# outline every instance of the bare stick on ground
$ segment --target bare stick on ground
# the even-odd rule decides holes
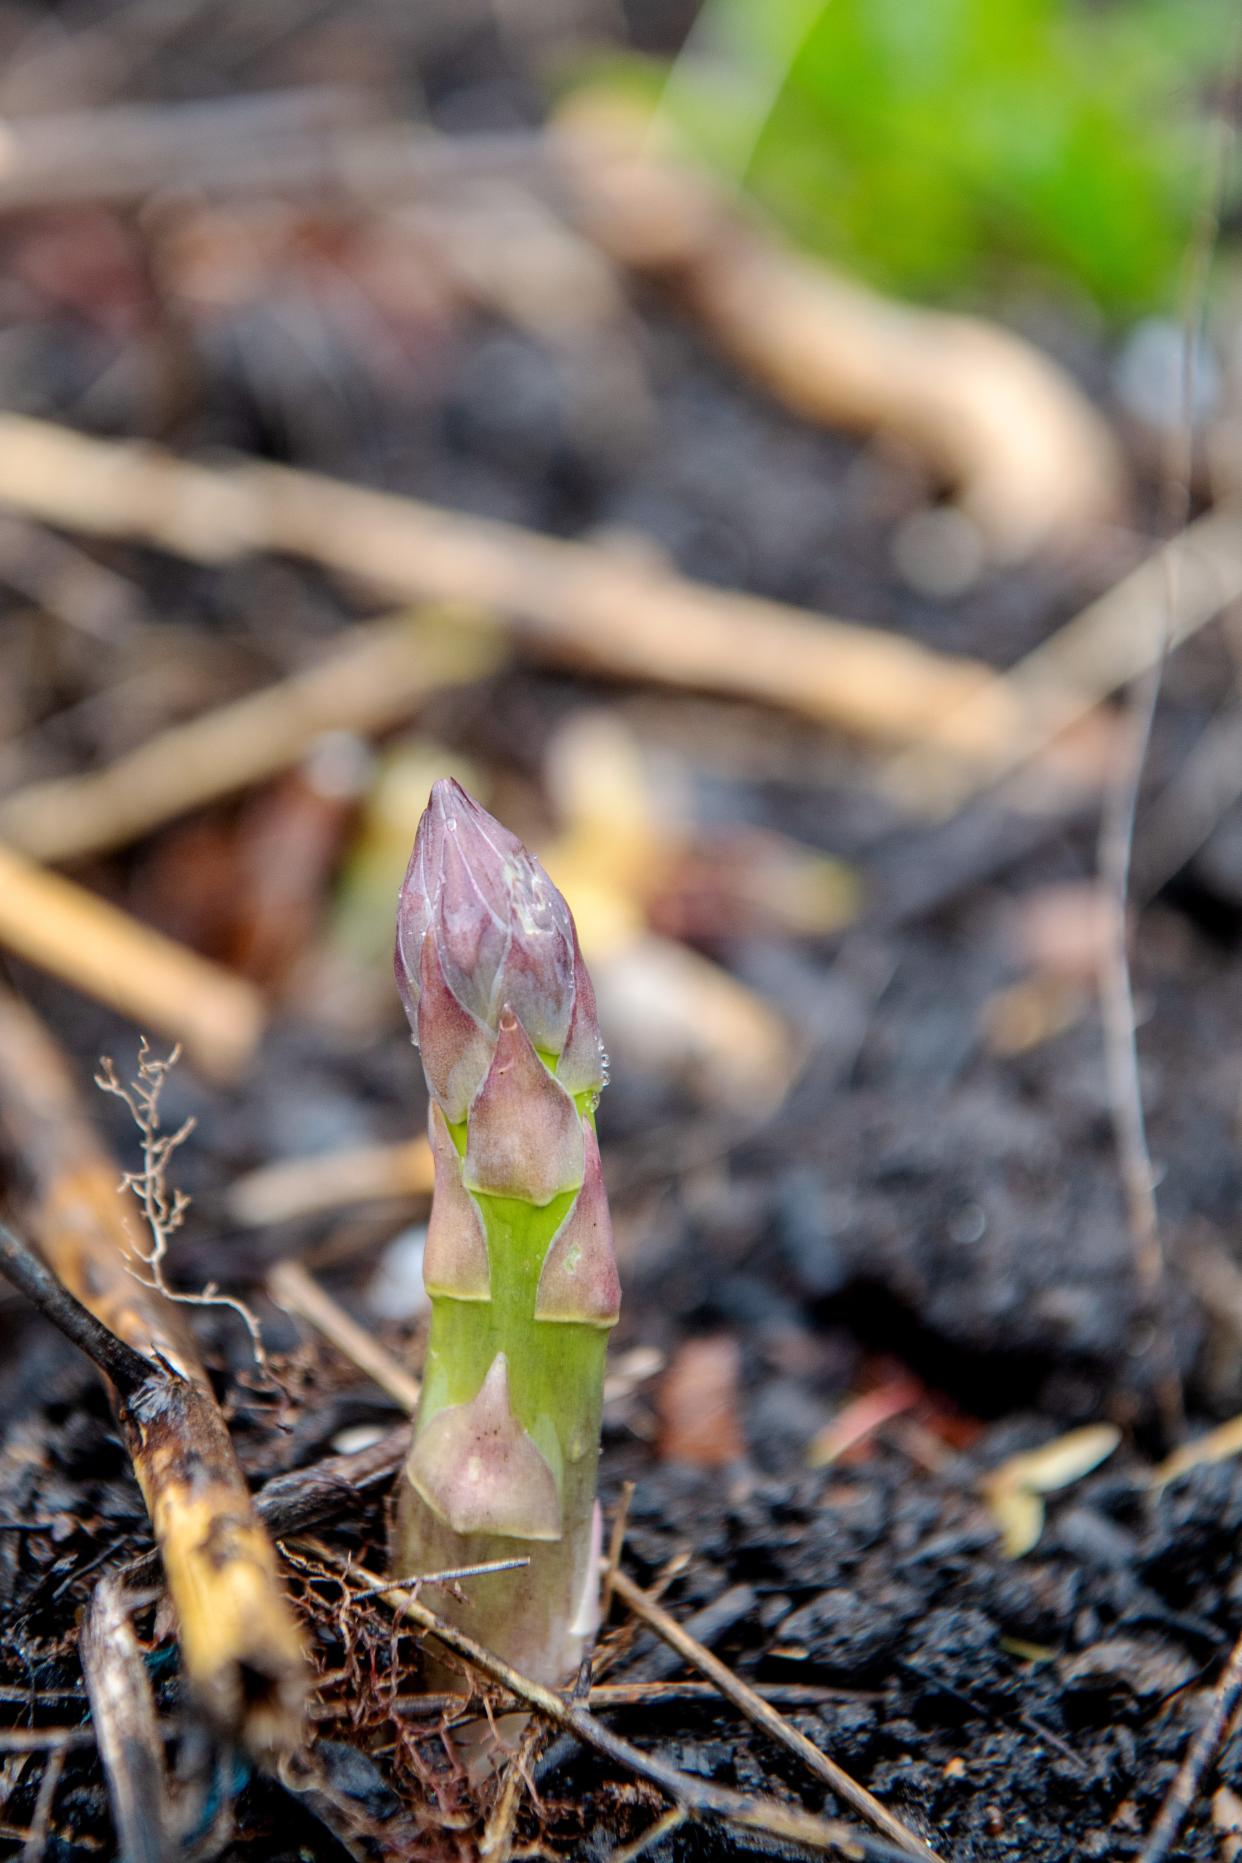
[[[1174,1779],[1158,1819],[1140,1856],[1139,1863],[1165,1863],[1179,1836],[1191,1808],[1226,1739],[1230,1725],[1242,1701],[1242,1641],[1241,1637],[1234,1646],[1213,1696],[1210,1712],[1195,1737]]]
[[[171,819],[260,783],[297,763],[323,733],[336,730],[370,734],[403,722],[435,689],[481,677],[497,665],[502,650],[498,636],[477,617],[458,615],[404,615],[349,630],[338,646],[317,664],[161,732],[103,768],[34,784],[0,801],[0,840],[39,860],[54,864],[123,846]]]
[[[970,762],[928,742],[899,751],[883,769],[883,785],[908,806],[933,815],[947,814],[1038,758],[1112,694],[1146,674],[1166,654],[1197,634],[1242,595],[1242,518],[1234,506],[1212,511],[1188,524],[1006,672],[992,675],[993,686],[1004,688],[1017,728]],[[961,713],[946,734],[948,741],[981,741],[985,732],[984,710],[996,705],[996,693],[983,688],[963,701]],[[1170,609],[1170,576],[1176,600]]]
[[[286,1222],[343,1206],[378,1201],[406,1202],[430,1198],[434,1177],[432,1154],[425,1135],[396,1143],[359,1146],[314,1157],[279,1159],[236,1177],[227,1191],[227,1209],[232,1221],[246,1227],[262,1227]]]
[[[228,1080],[244,1069],[257,1044],[266,1018],[262,998],[253,985],[150,928],[73,881],[54,873],[0,844],[0,945],[161,1035],[183,1043],[191,1060],[213,1079]]]
[[[1039,548],[1073,543],[1116,517],[1125,502],[1125,470],[1115,437],[1072,380],[1030,343],[984,319],[901,305],[772,238],[705,175],[654,152],[655,136],[647,120],[608,95],[573,98],[559,120],[565,167],[579,221],[613,259],[654,278],[676,293],[719,347],[797,414],[836,427],[895,435],[952,485],[995,561],[1013,561]]]
[[[108,1785],[119,1851],[127,1863],[171,1863],[178,1852],[170,1831],[162,1749],[146,1665],[132,1628],[124,1594],[116,1577],[107,1577],[97,1586],[83,1627],[80,1650],[91,1706],[95,1734]]]
[[[310,1324],[403,1408],[412,1412],[418,1402],[419,1384],[294,1260],[278,1263],[269,1273],[267,1285],[270,1297],[286,1311]]]
[[[63,1286],[34,1252],[8,1227],[0,1224],[0,1271],[72,1341],[91,1358],[121,1397],[133,1397],[151,1378],[166,1375],[163,1369],[115,1335]]]
[[[176,1612],[188,1689],[215,1724],[259,1749],[291,1746],[299,1740],[307,1680],[301,1639],[281,1586],[274,1548],[260,1522],[183,1312],[134,1272],[142,1256],[118,1195],[119,1167],[105,1154],[80,1107],[67,1065],[37,1018],[11,995],[0,993],[0,1132],[29,1183],[29,1221],[50,1267],[65,1285],[114,1335],[165,1373],[117,1396],[117,1416],[147,1505]]]
[[[613,1573],[613,1592],[691,1666],[710,1679],[716,1688],[762,1730],[793,1753],[850,1808],[908,1854],[933,1863],[937,1854],[864,1788],[785,1719],[772,1704],[757,1693],[673,1619],[621,1570]]]
[[[447,602],[505,619],[521,650],[546,663],[674,688],[709,691],[780,706],[886,746],[932,741],[961,756],[988,756],[1022,727],[1009,694],[982,663],[937,653],[903,637],[759,598],[709,587],[603,546],[567,541],[301,472],[253,463],[216,469],[184,462],[150,447],[91,439],[51,424],[9,415],[0,417],[0,502],[88,535],[137,538],[195,562],[224,563],[264,550],[319,563],[398,599]]]

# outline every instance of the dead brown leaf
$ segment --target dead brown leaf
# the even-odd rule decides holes
[[[689,1463],[701,1467],[719,1467],[743,1458],[745,1449],[738,1408],[738,1389],[741,1365],[740,1346],[731,1335],[717,1334],[686,1340],[678,1350],[660,1384],[656,1400],[661,1423],[659,1449],[662,1459]]]

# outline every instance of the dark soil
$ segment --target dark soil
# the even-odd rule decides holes
[[[583,702],[618,702],[653,740],[686,746],[701,821],[775,827],[853,863],[869,889],[864,919],[836,940],[717,939],[710,951],[787,1013],[809,1050],[791,1097],[771,1120],[721,1114],[619,1064],[600,1122],[622,1245],[626,1302],[615,1350],[652,1345],[671,1359],[687,1334],[727,1334],[740,1344],[742,1460],[709,1470],[660,1459],[654,1392],[643,1385],[608,1411],[605,1503],[634,1480],[625,1559],[642,1581],[691,1549],[666,1601],[681,1618],[733,1593],[704,1636],[748,1680],[831,1690],[795,1723],[957,1863],[1137,1856],[1242,1620],[1242,1470],[1203,1465],[1160,1492],[1149,1483],[1157,1436],[1095,1013],[1018,1055],[999,1056],[985,1038],[987,1005],[1019,974],[1005,916],[1028,893],[1095,871],[1095,809],[1039,817],[981,803],[944,828],[912,824],[879,798],[854,754],[775,714],[598,688],[524,669],[432,708],[424,727],[456,750],[488,759],[515,797],[538,792],[542,746],[557,721]],[[134,372],[102,379],[98,329],[50,313],[12,338],[29,364],[22,405],[116,432],[154,432],[186,451],[225,442],[565,534],[636,532],[697,577],[809,604],[1006,665],[1046,635],[1112,574],[1112,564],[989,576],[958,602],[913,595],[892,570],[893,527],[928,491],[907,461],[800,426],[727,373],[665,304],[638,299],[632,331],[651,390],[642,420],[600,426],[590,356],[559,355],[479,314],[412,339],[396,392],[342,360],[313,433],[289,419],[308,383],[258,381],[239,365],[238,331],[199,333],[197,398],[161,427]],[[1169,1316],[1196,1426],[1242,1408],[1238,1272],[1238,1055],[1242,1042],[1242,811],[1235,807],[1144,914],[1138,956],[1143,1085],[1172,1270]],[[7,1303],[0,1369],[0,1716],[13,1727],[76,1726],[84,1714],[75,1625],[100,1570],[148,1549],[144,1509],[95,1375],[38,1319]],[[404,1219],[392,1211],[257,1234],[229,1230],[224,1191],[250,1165],[417,1130],[424,1092],[397,1017],[367,1035],[332,1031],[293,987],[258,1067],[234,1094],[174,1075],[171,1110],[200,1121],[180,1175],[196,1202],[175,1263],[187,1286],[213,1277],[251,1296],[270,1261],[302,1253],[348,1307]],[[280,1784],[228,1755],[201,1796],[196,1854],[258,1859],[469,1854],[436,1820],[462,1799],[435,1728],[385,1705],[413,1658],[375,1607],[344,1641],[330,1584],[299,1576],[330,1686],[317,1780]],[[352,617],[339,592],[289,564],[207,571],[102,546],[95,551],[228,691],[272,675]],[[97,701],[137,668],[13,600],[0,613],[4,723],[27,751],[4,764],[11,782],[96,762],[165,720]],[[254,1483],[327,1455],[345,1430],[395,1421],[388,1400],[258,1301],[285,1397],[262,1389],[230,1324],[202,1328]],[[237,883],[253,819],[244,806],[181,825],[83,877],[208,950],[228,941],[216,907]],[[695,1775],[833,1810],[825,1793],[725,1707],[682,1702],[612,1714],[616,1728]],[[602,1859],[659,1815],[657,1799],[592,1756],[554,1744],[537,1774],[543,1813],[523,1812],[520,1834],[566,1856]],[[1128,1432],[1116,1457],[1050,1504],[1037,1548],[1006,1557],[978,1484],[1009,1455],[1101,1418]],[[507,125],[536,109],[493,38],[449,33],[418,71],[444,124]],[[1216,711],[1228,659],[1205,637],[1172,664],[1150,767],[1155,788]],[[106,1795],[92,1748],[68,1751],[46,1854],[63,1862],[111,1853]],[[99,1053],[132,1054],[134,1032],[14,962],[8,974],[48,1018],[89,1083]],[[831,1468],[808,1472],[807,1444],[854,1394],[897,1377],[915,1380],[915,1404]],[[1176,1856],[1217,1859],[1211,1792],[1242,1783],[1242,1745],[1226,1746]],[[45,1762],[6,1758],[3,1854],[19,1854]],[[693,1824],[651,1847],[653,1860],[729,1856],[743,1840]],[[163,1712],[176,1724],[175,1644],[154,1605],[144,1621]],[[323,1537],[382,1559],[383,1508],[362,1502]],[[608,1678],[672,1673],[643,1634]],[[97,1115],[128,1157],[134,1138],[102,1100]],[[389,1344],[417,1361],[418,1339],[391,1328]],[[399,57],[425,59],[390,21]],[[246,82],[273,75],[253,51]]]

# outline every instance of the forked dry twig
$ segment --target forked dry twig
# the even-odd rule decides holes
[[[122,1173],[119,1190],[135,1195],[151,1238],[149,1248],[135,1243],[135,1253],[148,1272],[145,1276],[132,1269],[139,1281],[169,1300],[186,1306],[225,1307],[238,1314],[249,1334],[256,1363],[266,1373],[267,1361],[258,1319],[241,1299],[222,1293],[213,1282],[197,1293],[171,1288],[165,1277],[164,1266],[171,1238],[181,1228],[191,1203],[188,1195],[169,1181],[169,1168],[174,1153],[190,1137],[197,1123],[192,1115],[171,1133],[162,1129],[161,1100],[168,1077],[181,1055],[179,1043],[163,1060],[155,1056],[146,1035],[140,1035],[136,1074],[127,1087],[121,1080],[110,1057],[102,1057],[94,1082],[102,1091],[121,1100],[129,1110],[142,1141],[142,1169]]]

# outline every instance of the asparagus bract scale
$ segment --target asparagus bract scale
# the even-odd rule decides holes
[[[569,908],[535,858],[454,782],[437,782],[420,825],[398,905],[395,973],[428,1081],[435,1185],[424,1264],[432,1315],[422,1394],[398,1512],[394,1565],[400,1576],[522,1555],[527,1567],[477,1580],[444,1606],[455,1622],[525,1673],[553,1686],[570,1676],[597,1624],[599,1513],[595,1497],[605,1350],[620,1305],[611,1226],[595,1129],[595,1108],[607,1075],[594,998]]]

